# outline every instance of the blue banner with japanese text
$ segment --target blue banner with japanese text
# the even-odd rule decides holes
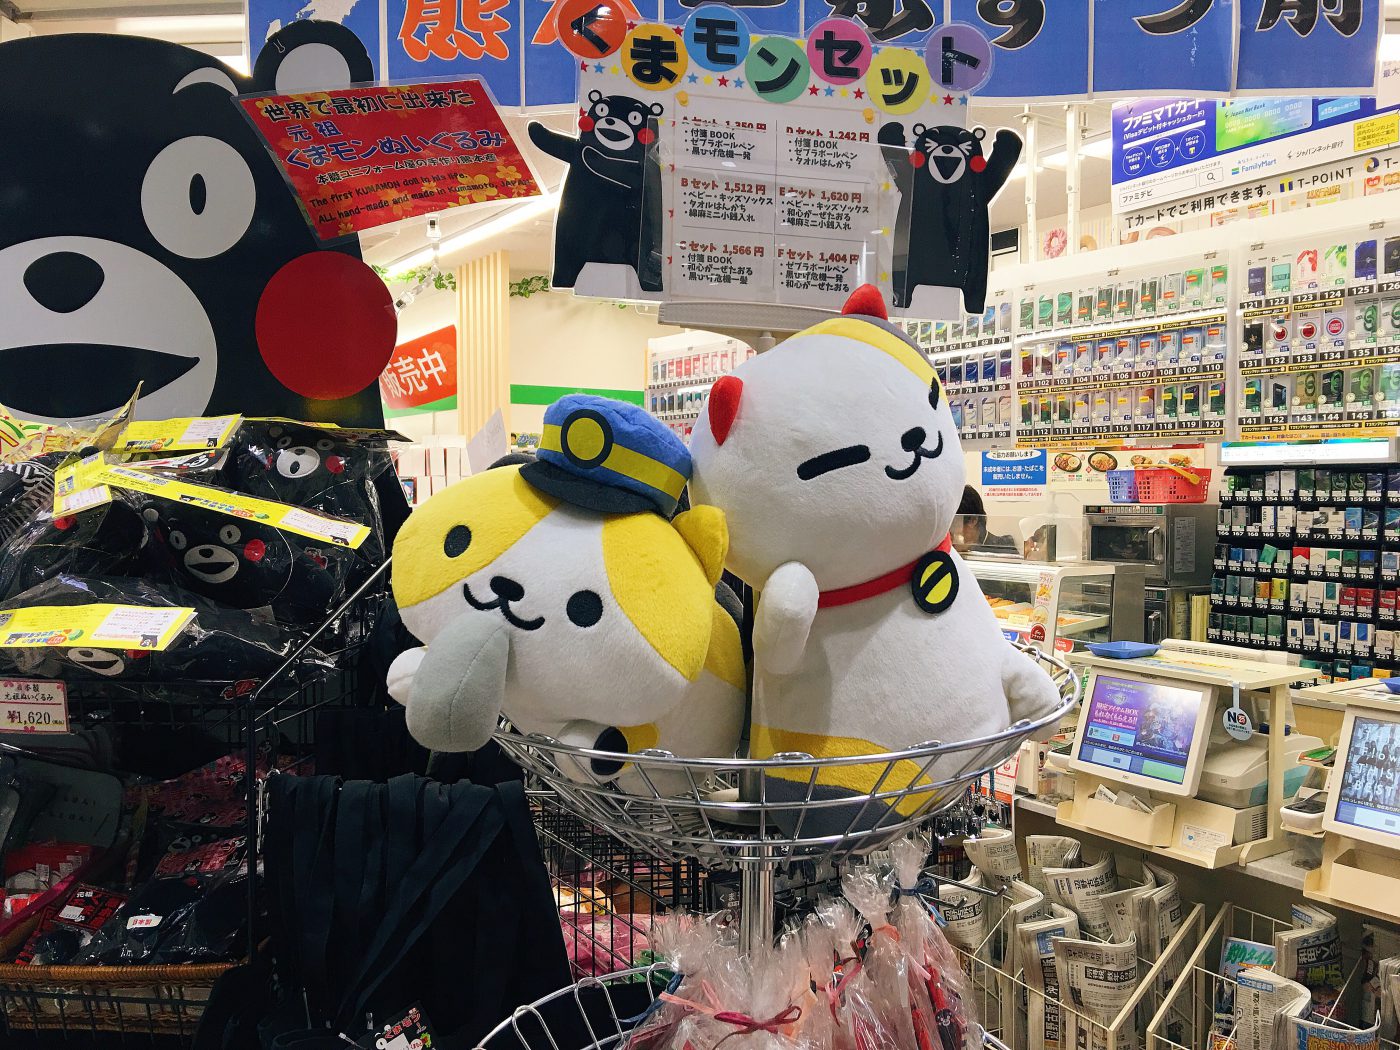
[[[1383,0],[1055,0],[829,0],[715,0],[739,14],[753,35],[801,38],[831,19],[846,19],[863,29],[876,50],[892,44],[921,50],[934,32],[955,34],[961,62],[971,68],[964,32],[985,38],[975,50],[989,57],[972,92],[982,97],[1012,100],[1158,94],[1303,94],[1315,96],[1374,93]],[[322,19],[343,23],[365,41],[378,77],[393,82],[475,74],[484,78],[496,100],[505,107],[572,104],[578,77],[615,54],[623,36],[639,24],[662,23],[679,29],[709,0],[295,0],[247,0],[249,54],[256,54],[270,33],[296,19]]]
[[[952,0],[952,20],[972,24],[986,33],[992,45],[994,60],[991,80],[978,91],[978,96],[1007,99],[1038,99],[1046,96],[1083,97],[1090,91],[1090,14],[1088,4],[1055,4],[1052,12],[1047,0]]]
[[[1244,92],[1281,92],[1314,93],[1347,90],[1370,94],[1376,75],[1377,28],[1383,25],[1382,0],[1242,0],[1237,90]]]
[[[1232,89],[1235,36],[1234,0],[1094,0],[1094,70],[1093,87],[1095,94],[1173,91],[1184,93],[1227,93]]]

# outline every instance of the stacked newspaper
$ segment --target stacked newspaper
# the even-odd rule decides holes
[[[1259,966],[1245,966],[1237,971],[1234,995],[1233,1046],[1238,1050],[1276,1050],[1276,1032],[1280,1037],[1285,1030],[1281,1022],[1306,1015],[1312,999],[1308,988],[1277,973]]]
[[[1283,1022],[1281,1040],[1277,1045],[1277,1050],[1343,1050],[1347,1048],[1363,1048],[1367,1050],[1379,1050],[1378,1029],[1376,1025],[1361,1030],[1339,1027],[1331,1023],[1300,1018],[1287,1018]]]
[[[1311,1002],[1307,1015],[1319,1019],[1331,1018],[1337,1009],[1344,978],[1340,939],[1336,917],[1323,909],[1307,905],[1294,904],[1289,911],[1294,928],[1276,933],[1274,940],[1277,956],[1274,968],[1279,974],[1297,981],[1309,990]]]
[[[1108,1050],[1108,1028],[1128,1004],[1138,985],[1138,950],[1136,935],[1121,943],[1103,943],[1066,937],[1056,938],[1054,944],[1055,966],[1064,1001],[1073,1006],[1073,1011],[1064,1015],[1062,1046],[1086,1050]]]
[[[1048,899],[1070,909],[1079,916],[1082,928],[1089,936],[1102,940],[1113,938],[1113,929],[1108,917],[1108,900],[1118,889],[1118,879],[1114,854],[1108,853],[1095,863],[1081,867],[1046,867],[1042,869]]]

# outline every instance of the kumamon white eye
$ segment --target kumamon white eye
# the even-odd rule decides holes
[[[187,545],[187,540],[183,532],[176,530],[170,533],[168,539],[170,546],[176,550],[184,550]]]
[[[628,122],[634,126],[640,126],[643,119],[642,114],[638,112],[634,112],[628,115]]]
[[[605,104],[598,104],[594,111],[596,117],[600,118],[604,118],[608,116],[610,111],[608,106]]]
[[[241,539],[241,533],[237,526],[231,524],[223,526],[220,530],[219,535],[221,542],[227,545],[232,545],[238,543]]]
[[[248,229],[256,211],[256,186],[247,162],[231,144],[210,136],[188,136],[161,149],[146,171],[141,188],[141,208],[148,230],[167,250],[189,259],[208,259],[222,254],[239,242]]]

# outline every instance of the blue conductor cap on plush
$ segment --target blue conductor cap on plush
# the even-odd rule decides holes
[[[604,513],[631,513],[650,509],[670,518],[691,475],[691,456],[685,445],[670,429],[638,406],[592,395],[574,394],[560,399],[546,409],[537,462],[522,468],[522,476],[539,490],[572,504]]]

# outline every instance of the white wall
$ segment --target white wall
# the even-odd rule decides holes
[[[576,298],[565,292],[541,292],[526,298],[515,297],[510,300],[510,381],[513,387],[553,387],[645,391],[647,375],[647,339],[679,332],[679,328],[659,324],[654,314],[643,314],[633,307],[619,309],[614,303]],[[509,431],[539,431],[545,406],[512,402],[508,424]]]
[[[424,292],[399,314],[397,342],[401,343],[448,326],[456,324],[456,296],[454,292],[431,289]],[[421,441],[428,435],[457,433],[457,411],[425,413],[389,417],[388,426],[415,441]],[[402,288],[396,283],[389,286],[396,295]]]

